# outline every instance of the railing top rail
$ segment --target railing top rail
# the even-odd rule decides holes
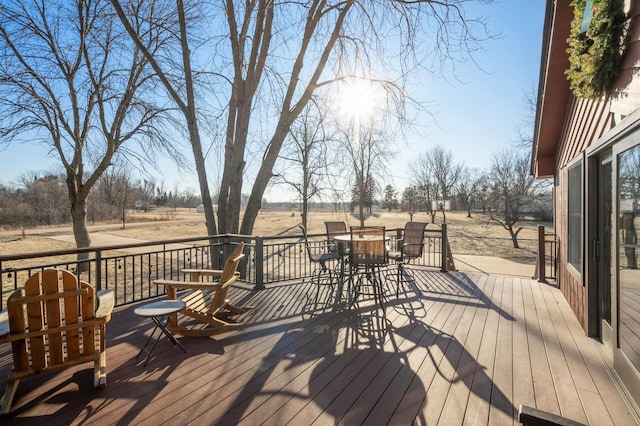
[[[187,243],[197,241],[221,239],[221,240],[234,238],[243,239],[253,239],[254,237],[236,234],[218,234],[213,236],[206,236],[164,240],[144,241],[146,242],[111,245],[89,246],[91,247],[46,251],[34,252],[5,255],[0,255],[0,262],[6,261],[28,259],[33,258],[55,256],[94,252],[99,250],[102,251],[117,250],[125,248],[143,247],[173,244]]]
[[[134,243],[107,245],[99,245],[82,248],[74,248],[58,250],[43,251],[0,255],[0,262],[68,255],[73,255],[81,253],[89,253],[99,251],[103,251],[120,250],[128,248],[146,247],[163,245],[187,243],[209,240],[219,240],[240,239],[249,242],[257,239],[261,239],[266,242],[269,241],[296,238],[300,238],[301,234],[264,236],[253,236],[238,234],[225,233],[211,236],[203,236],[173,239],[146,241]],[[388,228],[386,232],[393,233],[404,230],[402,228]],[[326,233],[311,233],[308,237],[324,237]],[[431,229],[427,228],[424,232],[431,233],[441,233],[440,229]]]

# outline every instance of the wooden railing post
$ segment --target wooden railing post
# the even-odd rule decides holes
[[[255,289],[258,290],[264,289],[264,252],[264,239],[260,236],[256,236],[255,239]]]
[[[447,223],[442,223],[441,226],[441,234],[442,239],[441,248],[441,261],[442,263],[441,268],[441,272],[446,272],[448,271],[447,267],[448,263],[448,254],[449,250],[448,248],[447,227]]]
[[[538,225],[538,244],[537,263],[537,267],[536,269],[538,282],[546,282],[546,268],[545,237],[545,227],[542,225]]]

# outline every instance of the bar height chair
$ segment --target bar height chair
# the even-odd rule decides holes
[[[407,222],[404,229],[402,240],[398,241],[398,246],[396,251],[389,251],[389,258],[395,261],[397,266],[397,282],[396,297],[398,296],[401,283],[403,279],[403,272],[408,261],[422,257],[424,242],[424,232],[427,224],[422,222]]]
[[[317,303],[320,291],[320,287],[324,285],[329,285],[333,294],[334,290],[333,282],[338,278],[331,268],[327,267],[327,263],[340,260],[340,255],[337,250],[329,250],[329,245],[327,245],[327,251],[319,251],[313,248],[309,242],[306,230],[302,225],[299,225],[304,237],[307,253],[310,261],[316,267],[312,273],[311,282],[317,287],[315,299],[315,303]]]

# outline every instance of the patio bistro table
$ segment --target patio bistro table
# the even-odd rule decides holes
[[[176,313],[183,309],[186,305],[184,301],[178,300],[162,300],[143,305],[135,309],[133,313],[139,316],[151,318],[156,325],[146,342],[136,357],[137,360],[145,349],[148,353],[144,365],[146,366],[152,353],[156,346],[162,334],[164,334],[185,353],[186,351],[179,341],[178,342],[167,328],[168,322],[172,314]],[[159,334],[150,350],[147,350],[146,348],[158,328],[162,331]]]
[[[346,249],[351,245],[351,233],[346,233],[348,234],[336,235],[334,238],[338,245],[338,250],[341,255],[341,278],[339,282],[338,295],[341,299],[343,288],[344,278],[346,269],[345,265],[346,259],[350,256],[350,251]],[[360,235],[354,235],[356,240],[364,241],[367,240],[375,240],[379,238],[376,236],[364,234]],[[350,288],[353,277],[352,274],[351,266],[349,266],[348,279]],[[388,236],[384,236],[385,243],[392,239]],[[355,300],[350,300],[349,305],[355,304]]]

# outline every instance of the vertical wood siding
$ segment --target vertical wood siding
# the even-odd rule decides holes
[[[634,111],[640,107],[640,80],[638,76],[640,69],[638,62],[640,55],[640,2],[627,0],[628,15],[630,19],[630,23],[628,31],[627,50],[620,72],[613,85],[611,100],[611,111],[615,113],[619,114],[623,117],[629,115]]]
[[[612,125],[610,110],[610,103],[606,98],[601,102],[582,100],[572,97],[569,107],[558,154],[558,172],[556,178],[556,233],[558,237],[558,280],[561,290],[582,326],[585,327],[585,290],[582,277],[577,277],[569,271],[567,264],[568,206],[568,165],[573,163],[576,158],[603,135]]]

